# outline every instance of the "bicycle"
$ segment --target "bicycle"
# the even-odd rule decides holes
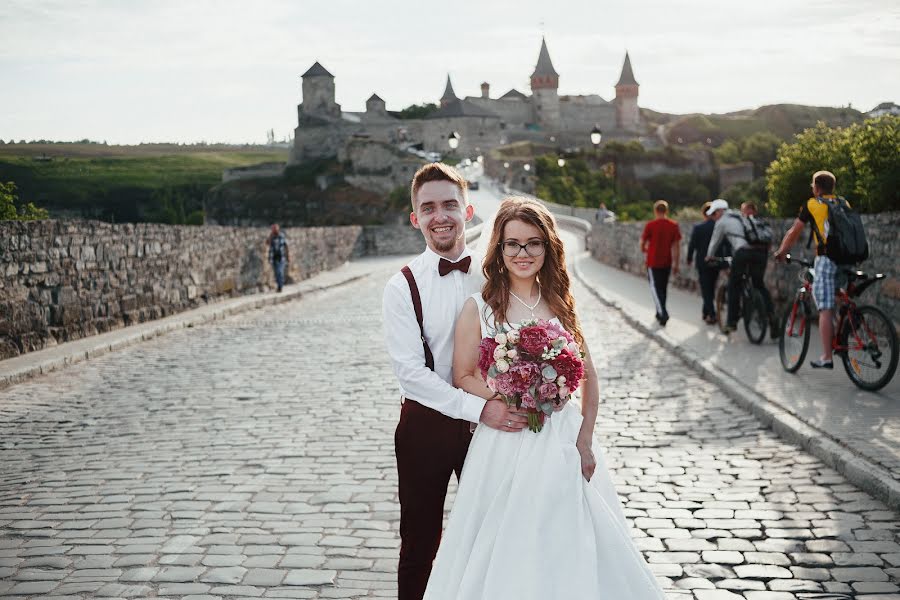
[[[745,332],[750,342],[754,344],[761,344],[765,337],[768,325],[768,319],[766,307],[762,293],[753,285],[749,272],[744,272],[739,287],[740,291],[739,306],[739,319],[743,319]],[[719,285],[715,296],[716,312],[719,329],[724,333],[729,333],[726,327],[728,277]],[[708,261],[710,265],[730,269],[734,257],[717,258]]]
[[[900,355],[897,332],[891,320],[877,307],[869,305],[857,305],[853,299],[859,296],[869,287],[885,278],[883,274],[870,275],[858,270],[843,269],[848,278],[847,287],[836,290],[837,323],[832,341],[833,353],[840,356],[849,378],[859,388],[870,391],[877,391],[889,383],[895,373]],[[782,366],[787,372],[795,373],[802,365],[809,347],[812,310],[810,303],[814,275],[812,263],[786,254],[786,263],[794,262],[807,268],[800,273],[801,286],[797,291],[791,308],[783,318],[779,350]]]

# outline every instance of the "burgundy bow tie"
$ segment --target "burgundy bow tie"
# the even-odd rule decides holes
[[[458,270],[464,273],[468,273],[471,262],[471,256],[468,256],[456,262],[452,262],[444,258],[440,258],[438,272],[443,277],[454,270]]]

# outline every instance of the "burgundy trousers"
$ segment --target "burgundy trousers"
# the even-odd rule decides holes
[[[441,538],[443,519],[443,508],[450,478],[453,473],[459,478],[472,435],[469,422],[450,418],[413,400],[406,399],[402,406],[400,419],[395,434],[395,452],[397,460],[401,514],[400,526],[401,544],[398,572],[398,600],[422,600]]]

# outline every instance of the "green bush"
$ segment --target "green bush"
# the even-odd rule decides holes
[[[740,182],[733,185],[721,193],[721,197],[729,202],[730,206],[735,208],[744,202],[751,201],[756,204],[760,213],[765,214],[768,212],[767,207],[767,195],[765,183],[765,178],[756,179],[751,182]]]
[[[435,112],[441,107],[437,104],[429,103],[425,103],[418,105],[411,105],[397,112],[392,113],[399,119],[422,119]]]
[[[664,199],[674,206],[694,205],[698,206],[712,198],[712,192],[699,176],[691,173],[657,175],[646,180],[642,183],[653,200]]]
[[[744,139],[727,139],[720,146],[712,151],[719,164],[732,164],[744,161],[753,163],[755,177],[761,177],[771,162],[776,158],[778,149],[783,143],[779,137],[769,132],[757,132]]]
[[[0,220],[40,220],[49,218],[49,214],[47,210],[36,206],[30,202],[21,205],[17,208],[18,197],[15,193],[16,187],[15,183],[11,181],[6,183],[0,182]]]
[[[601,170],[591,170],[588,164],[583,158],[575,157],[567,159],[564,167],[558,167],[558,157],[554,155],[544,155],[535,159],[535,173],[537,178],[536,191],[538,196],[554,203],[579,207],[598,207],[601,202],[611,205],[615,196],[614,179]]]
[[[780,147],[776,159],[767,170],[768,208],[773,215],[782,216],[795,215],[801,203],[811,195],[810,184],[812,174],[819,170],[830,170],[837,179],[837,193],[846,197],[852,205],[862,212],[879,212],[900,209],[900,116],[884,116],[845,128],[831,128],[822,122],[796,136],[794,142]]]
[[[636,221],[649,220],[654,218],[653,207],[653,202],[648,201],[642,202],[620,204],[616,208],[616,216],[619,221]]]

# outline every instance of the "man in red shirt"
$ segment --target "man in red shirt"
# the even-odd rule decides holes
[[[667,218],[668,208],[668,203],[662,199],[654,203],[655,219],[648,222],[645,227],[641,237],[641,251],[646,254],[646,264],[651,290],[656,306],[656,320],[664,327],[669,318],[666,308],[666,299],[667,287],[670,273],[677,275],[679,271],[680,247],[681,234],[679,226],[674,220]]]

